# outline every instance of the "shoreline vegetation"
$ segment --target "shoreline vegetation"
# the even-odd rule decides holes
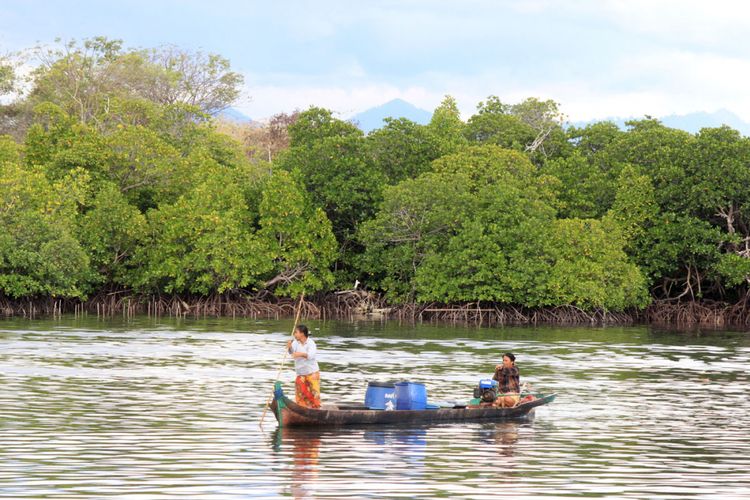
[[[454,98],[446,96],[424,126],[404,118],[387,119],[381,128],[366,133],[333,111],[313,106],[245,124],[224,122],[219,114],[239,99],[243,79],[223,56],[168,47],[133,49],[103,36],[0,57],[0,316],[119,315],[282,318],[291,316],[295,297],[306,296],[305,318],[369,317],[407,321],[441,321],[477,324],[645,324],[727,326],[750,325],[750,139],[728,126],[705,128],[695,134],[671,128],[649,117],[628,122],[624,129],[609,121],[571,127],[556,102],[533,97],[512,104],[490,94],[465,121]],[[34,72],[20,70],[34,58]]]
[[[618,326],[643,324],[666,327],[702,327],[706,328],[743,327],[750,325],[750,306],[745,302],[735,304],[693,301],[678,303],[664,301],[654,302],[645,309],[614,312],[603,310],[585,310],[572,306],[529,308],[518,306],[478,302],[458,304],[429,303],[389,305],[382,296],[361,290],[348,291],[316,295],[303,301],[300,317],[306,320],[357,320],[442,323],[477,326],[532,325],[569,325]],[[294,318],[299,302],[293,298],[267,296],[262,298],[219,295],[205,297],[155,296],[136,295],[126,292],[117,292],[91,298],[87,300],[40,298],[28,300],[13,300],[0,297],[0,316],[6,318],[17,317],[31,319],[57,317],[68,315],[103,318],[143,316],[149,317],[287,319]]]

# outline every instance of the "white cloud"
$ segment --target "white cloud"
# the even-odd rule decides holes
[[[166,40],[183,35],[195,15],[216,15],[202,39],[220,41],[235,66],[246,70],[247,91],[237,107],[255,119],[316,105],[334,110],[343,118],[398,97],[431,112],[447,93],[455,97],[465,119],[490,94],[510,103],[533,97],[556,100],[571,121],[649,115],[659,116],[726,108],[750,121],[750,96],[745,87],[750,78],[750,3],[737,0],[567,0],[469,0],[459,3],[443,0],[386,0],[357,5],[341,0],[263,3],[224,12],[199,2],[185,2],[193,7],[177,11],[175,22],[158,35]],[[52,28],[74,30],[76,23],[58,23],[59,11],[48,9],[23,26],[0,14],[0,42],[7,44],[27,32],[82,38],[76,31],[53,32]],[[154,45],[137,37],[156,30],[138,29],[126,41],[135,45]],[[236,20],[252,20],[247,31],[227,29]],[[102,19],[114,19],[116,10],[101,9]],[[6,13],[23,21],[22,11]],[[77,16],[75,7],[63,9]]]
[[[611,0],[599,3],[602,16],[632,35],[649,35],[671,44],[694,43],[706,46],[721,46],[738,48],[744,44],[738,42],[747,39],[747,20],[750,13],[750,4],[741,0],[722,0],[711,2],[699,0]]]
[[[531,0],[523,2],[471,2],[460,10],[452,3],[407,2],[386,2],[331,21],[335,26],[371,20],[377,40],[387,52],[401,45],[417,59],[423,50],[439,53],[444,46],[487,36],[487,44],[497,43],[490,26],[513,12],[561,22],[575,20],[581,40],[570,53],[561,52],[562,57],[549,59],[546,42],[535,45],[519,39],[517,59],[491,58],[467,71],[447,57],[438,64],[410,74],[392,75],[380,74],[376,79],[368,73],[368,60],[354,60],[314,76],[298,74],[264,75],[262,79],[248,80],[253,101],[245,108],[251,116],[266,116],[279,111],[316,105],[336,110],[343,118],[398,97],[432,111],[447,93],[455,97],[465,119],[487,95],[497,95],[505,102],[518,102],[528,97],[556,100],[571,121],[631,116],[681,114],[727,108],[750,121],[750,98],[745,89],[750,77],[750,39],[744,23],[750,13],[750,4],[729,0],[716,2],[627,0],[556,2],[548,0]],[[608,45],[601,45],[599,37],[606,32]],[[570,40],[559,39],[559,45],[567,45]]]
[[[247,92],[253,97],[252,102],[240,108],[255,118],[270,116],[276,112],[303,109],[313,105],[331,109],[345,118],[398,97],[429,111],[433,110],[447,93],[455,97],[465,119],[474,113],[477,103],[490,95],[498,95],[504,102],[515,103],[529,97],[556,100],[571,121],[589,120],[616,117],[662,116],[700,111],[712,111],[722,108],[730,109],[745,120],[750,120],[750,94],[746,93],[746,82],[750,81],[750,59],[707,53],[664,49],[643,53],[634,53],[611,62],[609,67],[600,73],[573,75],[564,79],[540,81],[526,80],[500,68],[477,75],[453,75],[449,73],[434,73],[415,76],[414,82],[429,82],[429,85],[405,84],[401,86],[384,82],[369,82],[364,78],[339,78],[333,86],[322,80],[309,84],[294,83],[291,78],[283,78],[286,83],[249,85]]]

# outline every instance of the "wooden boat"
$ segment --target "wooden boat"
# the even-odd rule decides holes
[[[333,426],[378,424],[383,425],[414,424],[425,424],[454,421],[497,421],[514,420],[527,418],[534,408],[550,403],[555,400],[556,394],[540,395],[535,399],[507,408],[480,405],[458,406],[451,408],[443,408],[419,410],[394,410],[390,411],[370,409],[364,406],[324,406],[318,410],[298,405],[284,395],[280,382],[276,382],[273,399],[270,406],[280,426]]]

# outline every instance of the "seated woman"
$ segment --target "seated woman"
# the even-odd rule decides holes
[[[515,364],[515,355],[509,352],[503,355],[503,361],[501,365],[497,365],[493,377],[494,380],[498,381],[499,387],[499,395],[495,402],[495,406],[506,407],[512,407],[516,405],[520,398],[520,376],[519,371]]]

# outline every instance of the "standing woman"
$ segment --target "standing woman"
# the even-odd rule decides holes
[[[503,407],[512,407],[516,405],[520,398],[520,376],[519,371],[515,364],[515,355],[509,352],[503,355],[503,361],[501,365],[496,365],[495,372],[493,379],[498,381],[499,387],[498,389],[500,394],[495,403],[495,405]]]
[[[302,406],[313,408],[320,408],[321,404],[320,395],[320,372],[316,357],[317,348],[315,342],[309,338],[309,329],[304,325],[301,324],[296,326],[294,333],[295,340],[289,340],[287,344],[287,348],[295,363],[295,370],[297,375],[295,383],[296,391],[296,403]]]

